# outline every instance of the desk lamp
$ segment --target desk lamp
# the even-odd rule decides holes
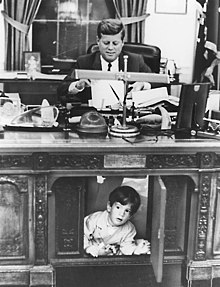
[[[121,126],[112,126],[109,131],[110,135],[117,137],[132,137],[136,136],[140,133],[137,127],[131,125],[127,125],[126,120],[126,109],[127,87],[129,81],[135,82],[139,81],[141,82],[145,81],[153,83],[153,82],[158,83],[169,83],[169,76],[164,74],[149,73],[127,72],[127,68],[128,56],[124,54],[124,72],[110,72],[91,70],[76,69],[73,71],[72,78],[79,79],[88,79],[121,80],[124,82],[124,89],[123,112],[123,121]]]
[[[110,127],[110,132],[109,130],[110,135],[117,137],[124,137],[122,136],[129,137],[133,137],[139,135],[140,133],[139,129],[135,126],[129,125],[127,125],[126,120],[126,105],[127,91],[128,83],[127,72],[127,68],[128,56],[126,55],[124,55],[124,73],[123,77],[124,85],[124,90],[123,109],[123,118],[122,125],[117,125]]]

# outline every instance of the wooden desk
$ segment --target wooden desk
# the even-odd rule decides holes
[[[0,73],[0,83],[3,83],[3,91],[7,93],[19,93],[22,103],[26,105],[40,105],[43,99],[47,99],[51,105],[58,104],[57,92],[57,88],[61,82],[65,75],[55,75],[43,74],[39,73],[38,78],[34,80],[27,79],[27,75],[14,71],[16,72],[6,72]]]
[[[0,235],[0,286],[80,286],[110,286],[133,286],[157,286],[156,280],[162,280],[161,286],[181,287],[191,281],[192,286],[203,283],[209,286],[220,277],[220,238],[219,234],[220,224],[219,207],[220,169],[220,141],[198,139],[186,140],[163,137],[159,137],[157,142],[154,137],[144,137],[142,142],[131,144],[119,138],[91,139],[82,139],[76,134],[53,133],[7,132],[1,133],[0,142],[1,147],[0,162],[0,216],[1,220]],[[96,179],[97,175],[116,180],[120,177],[138,177],[149,176],[149,186],[146,237],[150,238],[152,247],[151,255],[135,256],[123,256],[103,258],[90,258],[83,253],[83,221],[88,197],[93,186],[90,181]],[[165,200],[158,204],[159,195],[166,193]],[[156,224],[157,214],[160,214],[160,221]],[[104,195],[107,191],[105,187],[101,194]],[[164,209],[165,215],[159,212]],[[155,203],[157,208],[155,213]]]
[[[62,81],[58,81],[36,80],[11,80],[4,83],[4,92],[9,93],[19,93],[20,99],[21,97],[21,102],[26,105],[39,105],[41,104],[43,99],[47,99],[51,105],[57,104],[58,102],[57,92],[57,88],[61,82]]]

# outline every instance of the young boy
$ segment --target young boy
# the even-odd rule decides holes
[[[146,240],[135,240],[136,230],[134,225],[129,220],[137,211],[140,205],[140,197],[136,190],[129,186],[119,186],[110,193],[106,211],[99,211],[86,216],[84,220],[84,248],[86,253],[96,257],[104,255],[129,255],[150,254],[150,243]]]

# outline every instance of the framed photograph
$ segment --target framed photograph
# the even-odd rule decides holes
[[[186,14],[187,12],[187,1],[189,0],[155,0],[155,13],[166,14]]]
[[[24,59],[24,68],[27,73],[31,77],[37,72],[41,72],[41,57],[40,52],[33,52],[25,51],[24,53],[23,51]]]

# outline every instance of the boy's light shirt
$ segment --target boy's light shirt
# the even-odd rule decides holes
[[[136,230],[133,224],[129,221],[124,224],[124,225],[116,227],[111,226],[108,221],[108,211],[99,211],[85,217],[84,222],[84,249],[94,244],[95,240],[100,243],[100,240],[106,244],[104,245],[113,244],[119,244],[121,253],[127,255],[131,255],[134,251],[136,247],[134,243],[134,238],[136,234]],[[90,241],[91,235],[94,237],[94,241]]]

